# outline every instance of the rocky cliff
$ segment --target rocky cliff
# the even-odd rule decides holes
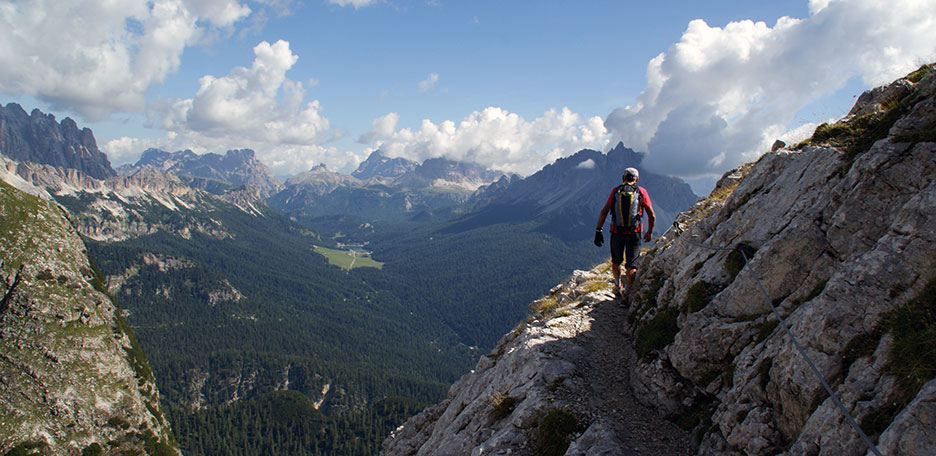
[[[185,180],[190,186],[202,189],[215,194],[225,194],[233,189],[245,186],[256,188],[262,196],[266,197],[282,189],[282,183],[274,177],[268,167],[257,159],[253,150],[249,149],[228,150],[224,155],[209,153],[200,155],[188,150],[171,153],[157,149],[147,149],[133,166],[122,166],[118,171],[123,175],[134,175],[141,169],[147,167],[163,171],[170,171]]]
[[[0,106],[0,153],[17,161],[25,161],[80,170],[92,177],[103,179],[114,176],[115,172],[112,168],[105,154],[98,149],[92,131],[87,128],[79,130],[74,120],[67,118],[58,123],[53,115],[43,113],[37,109],[28,114],[18,104],[10,103],[6,107]]]
[[[166,172],[145,166],[135,169],[132,174],[102,179],[96,179],[78,170],[25,162],[16,162],[0,156],[0,179],[25,191],[59,203],[71,213],[81,234],[97,241],[114,242],[162,231],[188,239],[194,231],[225,239],[231,235],[224,226],[211,218],[211,213],[232,205],[241,211],[257,216],[263,215],[266,207],[258,188],[249,186],[229,191],[225,195],[217,196],[188,185],[172,172]]]
[[[0,452],[7,454],[154,454],[167,455],[178,454],[167,423],[160,408],[159,395],[149,366],[119,310],[110,299],[87,257],[85,246],[60,207],[0,182],[0,386]]]
[[[819,126],[811,139],[790,149],[779,149],[726,174],[709,197],[679,215],[679,229],[671,229],[639,258],[639,277],[629,304],[613,301],[607,291],[607,265],[577,274],[533,305],[534,317],[506,336],[475,369],[453,385],[446,400],[411,419],[384,442],[384,454],[727,454],[794,454],[798,455],[933,454],[936,442],[936,225],[936,75],[931,64],[887,87],[863,95],[851,114],[836,124]],[[691,443],[665,422],[656,424],[659,415],[693,433]],[[836,395],[831,397],[798,349],[797,343]],[[871,449],[846,417],[846,410],[877,449]],[[630,417],[636,414],[649,423],[654,432],[643,432]],[[622,338],[620,356],[605,346]]]

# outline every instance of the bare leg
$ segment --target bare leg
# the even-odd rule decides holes
[[[625,275],[625,279],[626,285],[631,285],[633,282],[635,278],[637,270],[636,268],[626,268]]]

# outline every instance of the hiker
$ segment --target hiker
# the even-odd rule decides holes
[[[614,189],[600,213],[594,240],[595,245],[600,247],[604,242],[602,228],[608,213],[612,214],[610,249],[611,251],[612,272],[614,279],[614,295],[622,296],[620,279],[621,275],[621,262],[625,263],[625,287],[623,293],[624,298],[629,295],[636,273],[635,261],[640,251],[642,226],[641,219],[645,209],[648,220],[647,230],[643,235],[644,242],[650,242],[656,219],[651,202],[646,190],[636,184],[639,178],[638,170],[634,168],[626,168],[622,176],[623,184]]]

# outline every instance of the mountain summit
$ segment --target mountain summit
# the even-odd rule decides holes
[[[128,174],[139,168],[147,166],[163,171],[171,171],[188,181],[191,185],[216,194],[221,194],[235,187],[246,185],[256,187],[264,198],[282,188],[282,183],[274,177],[268,167],[257,159],[253,150],[249,149],[228,150],[225,155],[210,153],[199,155],[187,149],[173,153],[151,148],[146,150],[133,166],[120,167],[121,174]]]
[[[474,200],[475,212],[466,218],[463,226],[478,226],[506,221],[537,220],[542,224],[542,230],[568,240],[590,239],[593,234],[593,227],[599,213],[612,189],[621,183],[621,173],[628,167],[638,167],[644,156],[620,143],[606,154],[586,149],[571,156],[558,159],[538,172],[524,179],[504,180],[481,190]],[[658,234],[674,221],[677,213],[696,202],[697,197],[686,183],[679,179],[641,171],[639,184],[647,189],[657,216]]]
[[[11,159],[80,170],[91,177],[103,179],[116,175],[104,153],[99,150],[91,130],[87,128],[79,130],[74,120],[67,118],[58,123],[53,115],[43,113],[36,108],[29,116],[18,104],[10,103],[5,107],[0,106],[0,151]]]

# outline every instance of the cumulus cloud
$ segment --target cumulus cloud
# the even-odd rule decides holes
[[[421,92],[426,92],[435,87],[438,82],[439,78],[438,73],[433,72],[424,80],[420,81],[418,85]]]
[[[897,0],[890,2],[871,0],[813,0],[810,4],[810,16],[804,19],[782,17],[771,27],[763,22],[743,21],[730,23],[723,27],[712,27],[701,20],[692,20],[679,41],[649,62],[646,72],[647,86],[630,106],[615,109],[604,120],[614,142],[620,140],[630,147],[649,152],[644,167],[689,178],[716,175],[740,163],[754,159],[767,150],[776,138],[803,135],[803,131],[786,132],[796,112],[807,104],[844,86],[850,78],[858,76],[869,86],[879,85],[914,70],[921,62],[936,56],[936,42],[928,38],[936,27],[936,8],[931,1]]]
[[[596,165],[595,161],[593,159],[589,158],[589,159],[583,161],[578,164],[575,168],[578,169],[593,169]]]
[[[235,146],[255,148],[260,158],[267,160],[272,168],[284,174],[291,174],[308,168],[310,159],[317,164],[327,156],[331,166],[353,163],[357,156],[353,154],[346,159],[335,160],[336,152],[321,145],[334,138],[328,118],[323,115],[323,108],[317,100],[305,102],[306,92],[301,82],[290,80],[285,74],[299,59],[290,49],[288,42],[281,40],[271,44],[264,40],[253,48],[255,57],[250,67],[235,67],[223,76],[206,75],[200,78],[198,90],[191,99],[165,99],[151,103],[147,111],[148,122],[150,126],[166,130],[170,134],[161,142],[167,147],[213,150]]]
[[[391,136],[393,133],[399,120],[399,113],[391,112],[374,120],[372,123],[372,129],[371,131],[360,136],[357,142],[364,144],[368,144],[372,143],[379,138],[385,138]]]
[[[374,129],[360,138],[375,141],[377,147],[389,156],[406,158],[418,161],[438,157],[477,163],[491,168],[525,175],[536,171],[556,159],[589,147],[601,150],[607,146],[607,132],[600,117],[584,119],[567,108],[559,110],[551,109],[532,121],[498,107],[490,107],[472,113],[459,122],[447,120],[437,124],[427,119],[423,120],[418,129],[394,129],[399,117],[395,112],[374,120]]]
[[[49,103],[53,108],[70,110],[90,119],[101,119],[116,111],[143,111],[144,95],[149,88],[164,81],[167,75],[177,70],[184,47],[204,40],[207,35],[232,28],[236,22],[250,15],[250,8],[236,0],[156,0],[149,2],[118,0],[103,2],[92,0],[76,0],[50,5],[41,1],[0,5],[0,92],[17,95],[27,94]]]
[[[288,79],[285,74],[299,58],[291,52],[288,42],[280,40],[272,44],[264,41],[254,47],[255,58],[250,68],[236,66],[227,75],[219,77],[206,75],[199,79],[199,88],[193,98],[163,100],[152,104],[148,113],[151,125],[176,133],[189,132],[236,141],[241,140],[261,140],[265,142],[304,145],[316,143],[325,138],[330,128],[328,119],[321,114],[322,109],[317,100],[302,104],[306,94],[302,83]]]

